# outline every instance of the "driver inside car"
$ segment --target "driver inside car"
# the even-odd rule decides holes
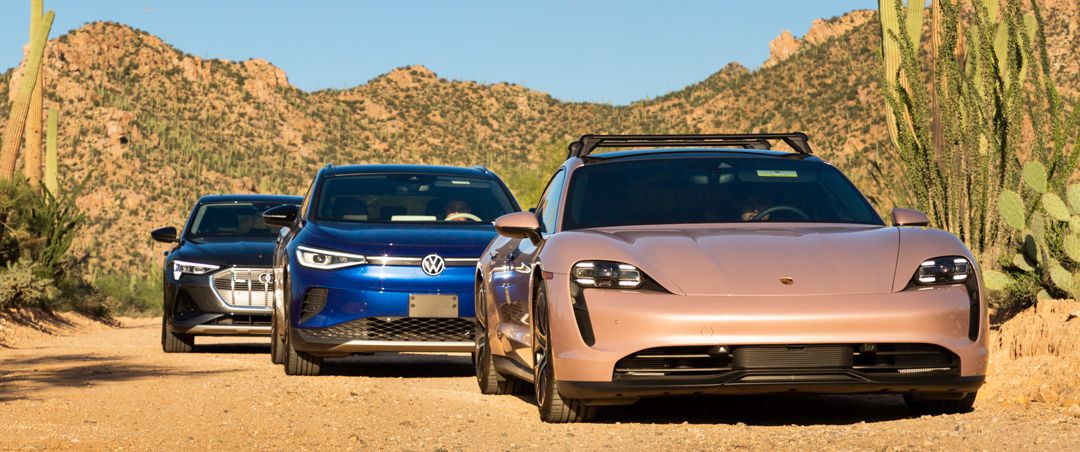
[[[448,201],[444,209],[444,221],[468,221],[475,218],[468,203],[459,199]]]
[[[740,217],[743,221],[754,221],[768,219],[768,215],[761,218],[756,217],[770,206],[768,204],[762,197],[754,195],[756,196],[750,196],[747,200],[743,202],[743,208]]]

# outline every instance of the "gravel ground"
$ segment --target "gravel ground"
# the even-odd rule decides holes
[[[468,356],[387,354],[327,361],[327,377],[289,377],[269,362],[268,347],[262,339],[198,338],[196,353],[183,355],[161,353],[158,339],[160,319],[125,320],[123,328],[108,328],[71,336],[45,337],[17,348],[0,348],[0,449],[144,449],[197,450],[216,449],[385,450],[699,450],[703,449],[956,450],[1069,450],[1080,444],[1080,413],[1039,403],[1021,405],[1000,403],[996,397],[981,399],[972,414],[911,418],[897,396],[761,396],[665,399],[606,411],[597,423],[581,425],[548,425],[540,422],[530,397],[483,396],[477,391]]]

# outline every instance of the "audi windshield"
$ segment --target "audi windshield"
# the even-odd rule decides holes
[[[187,234],[187,239],[196,243],[219,240],[239,240],[274,241],[280,228],[268,226],[263,222],[262,213],[271,208],[281,205],[280,203],[231,203],[207,204],[199,206],[193,218]]]

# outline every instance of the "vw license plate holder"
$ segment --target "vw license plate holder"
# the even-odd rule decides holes
[[[409,317],[448,318],[454,318],[459,316],[459,296],[457,295],[409,294]]]

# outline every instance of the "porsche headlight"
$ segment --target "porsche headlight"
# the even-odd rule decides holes
[[[931,259],[922,262],[916,272],[914,280],[916,284],[923,285],[950,284],[965,283],[974,271],[971,264],[965,257],[951,256]]]
[[[303,246],[298,246],[296,253],[300,264],[306,267],[320,269],[333,269],[366,264],[367,260],[364,256],[342,252],[319,249]]]
[[[622,263],[606,261],[583,261],[574,265],[572,272],[572,278],[575,283],[583,287],[592,288],[613,288],[636,289],[643,285],[643,273],[633,265]]]
[[[188,262],[176,260],[173,264],[172,268],[174,280],[178,280],[182,274],[203,275],[218,269],[221,266],[207,264]]]

